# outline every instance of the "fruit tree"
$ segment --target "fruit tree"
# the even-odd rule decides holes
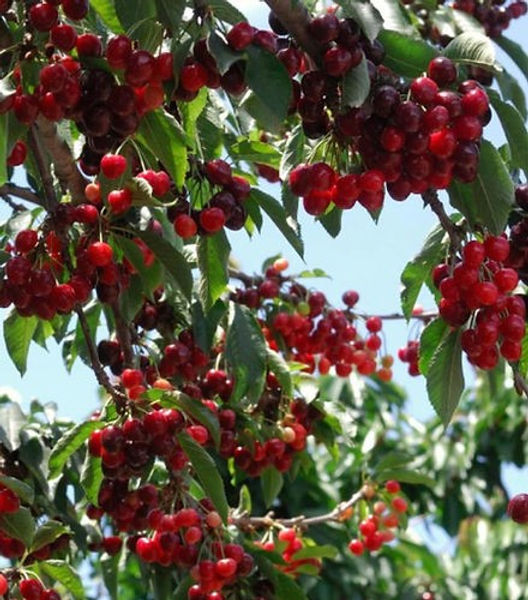
[[[260,29],[246,19],[242,0],[0,0],[0,200],[6,219],[0,226],[0,300],[6,356],[24,376],[31,345],[59,344],[66,370],[78,360],[88,366],[101,395],[84,420],[72,422],[36,399],[26,410],[7,393],[0,398],[0,597],[12,599],[293,600],[526,598],[528,493],[509,498],[503,466],[527,464],[528,340],[526,329],[528,266],[528,140],[524,83],[496,59],[497,48],[528,79],[528,58],[507,28],[527,12],[526,0],[263,0],[270,26]],[[395,312],[377,315],[360,301],[361,290],[341,289],[336,303],[317,286],[322,269],[294,272],[285,256],[271,256],[258,272],[244,272],[236,261],[239,240],[273,226],[299,257],[313,240],[302,238],[299,220],[315,220],[324,236],[353,236],[352,214],[365,210],[376,223],[385,206],[415,197],[436,223],[401,273],[402,298],[387,298]],[[420,422],[408,409],[406,393],[392,380],[395,360],[413,377],[424,378],[435,417]],[[388,320],[409,323],[408,341],[385,339]],[[421,292],[429,293],[431,310],[417,304]],[[440,533],[450,552],[438,552]],[[73,387],[55,393],[76,397]],[[488,135],[490,120],[501,135]]]

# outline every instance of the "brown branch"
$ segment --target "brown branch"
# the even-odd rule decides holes
[[[299,516],[287,519],[275,518],[272,513],[262,517],[252,517],[248,515],[235,516],[231,516],[229,522],[242,530],[247,529],[259,529],[276,527],[281,528],[288,528],[292,527],[305,528],[315,525],[331,522],[340,522],[347,511],[358,503],[364,496],[364,491],[360,490],[353,495],[350,499],[337,505],[335,509],[327,513],[312,517]]]
[[[110,306],[114,317],[116,334],[122,350],[123,351],[124,363],[125,367],[133,367],[134,363],[134,353],[132,345],[132,339],[131,330],[129,325],[121,313],[118,302],[112,302]]]
[[[36,125],[36,129],[41,142],[50,156],[53,164],[54,173],[58,180],[64,192],[69,192],[74,203],[79,203],[85,201],[84,192],[85,187],[88,182],[84,177],[77,167],[74,157],[70,148],[66,142],[59,134],[56,124],[40,116],[37,120]]]
[[[448,235],[450,239],[452,249],[457,250],[460,246],[463,240],[463,230],[451,220],[445,210],[443,205],[438,196],[438,191],[431,189],[422,194],[422,198],[426,205],[430,206],[431,210],[437,215],[441,225]]]
[[[406,316],[400,313],[383,314],[379,315],[371,315],[363,313],[352,311],[353,316],[362,318],[366,320],[371,317],[375,316],[383,320],[408,320]],[[423,313],[417,314],[412,314],[409,319],[428,321],[435,318],[439,316],[437,311],[424,311]]]
[[[25,200],[43,207],[44,203],[43,200],[34,192],[29,188],[21,187],[11,183],[6,183],[0,187],[0,195],[9,206],[18,211],[27,210],[26,206],[13,202],[8,196],[14,196],[23,200]]]
[[[287,29],[297,42],[317,64],[321,54],[321,47],[316,41],[310,33],[308,26],[311,19],[310,15],[303,3],[299,0],[264,0],[269,7],[275,14],[283,26]]]
[[[114,400],[117,406],[123,406],[127,401],[126,396],[115,387],[110,381],[108,376],[99,360],[98,352],[91,334],[89,326],[84,312],[82,306],[78,306],[74,309],[78,316],[79,321],[87,346],[92,368],[98,382]]]

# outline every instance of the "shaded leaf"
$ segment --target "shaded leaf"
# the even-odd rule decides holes
[[[206,427],[210,434],[217,449],[220,442],[220,426],[217,416],[206,406],[202,404],[200,400],[192,398],[181,392],[166,393],[162,399],[161,404],[168,407],[177,408]]]
[[[18,479],[4,475],[0,475],[0,484],[16,493],[17,496],[25,503],[31,505],[33,504],[35,495],[34,490],[31,486]]]
[[[40,526],[35,533],[32,545],[30,550],[33,552],[47,545],[52,543],[64,534],[70,533],[70,529],[61,522],[54,520],[49,520]]]
[[[268,368],[276,377],[282,389],[282,393],[287,397],[292,397],[293,393],[293,384],[291,374],[287,364],[282,355],[268,347],[266,348],[267,356],[267,362]]]
[[[91,456],[89,452],[86,452],[85,459],[81,470],[80,479],[81,486],[88,500],[91,504],[98,505],[98,500],[99,490],[104,477],[102,469],[102,462],[100,458]]]
[[[528,57],[521,45],[506,37],[500,36],[494,40],[509,56],[521,71],[526,79],[528,80]]]
[[[104,423],[100,421],[88,421],[76,425],[64,434],[62,438],[56,443],[50,455],[49,460],[50,478],[54,478],[61,474],[64,467],[71,455],[83,445],[86,440],[90,437],[91,433],[104,427]]]
[[[270,507],[282,489],[284,482],[283,475],[275,467],[271,466],[263,471],[260,477],[264,501],[266,508]]]
[[[228,263],[231,247],[223,230],[212,236],[201,236],[197,244],[197,255],[198,265],[200,272],[199,290],[201,300],[205,310],[209,310],[225,291],[229,280],[228,273]]]
[[[372,41],[377,37],[383,26],[383,20],[378,10],[369,2],[358,0],[337,0],[337,3],[342,7],[344,15],[352,18],[357,22],[368,39]]]
[[[359,107],[364,103],[369,94],[371,85],[366,59],[364,57],[359,65],[351,69],[344,75],[342,83],[343,94],[342,101],[345,106],[352,107]]]
[[[0,530],[9,536],[18,540],[22,541],[27,548],[31,547],[34,538],[35,530],[35,521],[29,509],[22,506],[16,513],[8,514],[0,514]]]
[[[85,598],[84,588],[80,577],[74,569],[67,563],[61,560],[49,560],[38,563],[40,570],[54,580],[60,582],[76,599],[81,600]]]
[[[422,375],[427,376],[432,358],[436,350],[448,334],[450,329],[446,322],[441,318],[437,318],[430,322],[425,328],[420,336],[419,359],[419,370]]]

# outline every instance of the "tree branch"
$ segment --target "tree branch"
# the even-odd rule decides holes
[[[311,18],[309,13],[301,1],[294,2],[293,0],[264,0],[269,7],[276,15],[283,26],[287,29],[297,42],[317,64],[320,60],[321,49],[319,45],[310,33],[308,28]]]
[[[85,201],[84,191],[87,181],[77,167],[74,157],[70,148],[66,142],[59,135],[56,124],[41,116],[37,119],[36,126],[36,130],[41,141],[51,158],[53,165],[54,172],[60,183],[62,190],[69,192],[74,203],[79,203]]]
[[[115,321],[116,335],[123,352],[124,362],[125,367],[134,367],[134,353],[132,345],[132,338],[129,325],[121,313],[119,306],[117,302],[112,302],[110,305]]]
[[[452,249],[456,250],[460,247],[463,240],[463,234],[461,228],[454,223],[449,217],[445,210],[443,205],[438,196],[438,191],[431,189],[422,194],[425,205],[426,203],[437,216],[443,229],[446,231],[450,239]]]
[[[44,206],[44,203],[40,197],[29,188],[20,187],[11,183],[6,183],[0,187],[0,196],[13,210],[20,211],[27,210],[27,207],[21,204],[16,203],[10,199],[10,196],[14,196],[40,206]]]
[[[340,522],[347,511],[358,503],[365,496],[362,489],[353,495],[350,499],[337,505],[335,509],[327,513],[318,516],[310,517],[300,516],[287,519],[275,519],[272,513],[262,517],[252,517],[248,515],[235,516],[231,516],[229,522],[242,530],[246,529],[259,529],[276,527],[281,528],[288,528],[293,527],[306,528],[310,526],[331,522]]]

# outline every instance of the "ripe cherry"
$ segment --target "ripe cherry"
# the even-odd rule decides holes
[[[528,494],[522,493],[511,498],[508,504],[507,510],[507,514],[517,523],[524,524],[528,523]]]
[[[66,24],[59,24],[52,27],[50,34],[50,38],[53,44],[58,48],[64,51],[68,52],[74,48],[77,37],[77,33],[74,28]]]
[[[41,583],[36,579],[31,578],[23,580],[19,583],[19,589],[20,593],[25,600],[40,600],[41,595],[44,589]]]
[[[356,539],[351,541],[348,545],[348,547],[351,553],[357,556],[360,556],[364,551],[364,545],[362,541]]]
[[[188,239],[196,235],[198,228],[196,222],[190,215],[182,214],[177,216],[173,223],[175,231],[178,235],[184,239]]]
[[[29,9],[29,21],[32,26],[39,31],[44,32],[49,31],[56,23],[58,19],[58,13],[56,8],[51,4],[42,1],[41,3],[35,4]]]
[[[457,72],[455,64],[448,57],[438,56],[432,60],[429,64],[427,73],[430,78],[436,82],[439,86],[444,87],[455,82],[457,77]]]
[[[7,594],[9,587],[8,581],[6,577],[2,574],[0,574],[0,596],[3,596]]]
[[[93,242],[88,246],[87,251],[87,257],[90,262],[94,265],[98,267],[104,267],[108,265],[112,262],[113,256],[113,251],[111,246],[105,242]]]
[[[87,15],[89,7],[89,0],[62,0],[62,8],[64,13],[69,19],[74,20],[81,20]]]
[[[80,56],[94,57],[98,57],[102,55],[102,43],[100,37],[94,34],[90,33],[85,33],[80,35],[79,35],[76,41],[76,45],[77,51]]]
[[[253,40],[255,32],[254,28],[249,23],[241,22],[233,26],[226,36],[229,45],[235,50],[240,51],[246,48]]]
[[[22,164],[25,160],[27,156],[27,148],[24,142],[20,140],[18,140],[13,147],[7,159],[7,164],[12,167],[18,166]]]
[[[102,173],[109,179],[117,179],[122,176],[125,172],[127,168],[127,160],[124,156],[120,155],[111,154],[107,154],[102,157],[100,165]]]
[[[144,50],[136,50],[130,56],[125,73],[125,79],[128,84],[134,87],[140,87],[147,84],[151,79],[155,71],[156,62],[153,56],[148,52]]]
[[[199,218],[201,226],[206,232],[210,234],[218,232],[224,226],[225,222],[225,215],[223,211],[219,208],[211,207],[212,208],[207,208],[201,211]]]
[[[125,69],[132,54],[132,44],[130,39],[125,35],[118,35],[111,38],[108,42],[106,52],[106,56],[108,63],[112,69]]]
[[[226,558],[220,560],[216,563],[215,570],[218,576],[222,577],[222,578],[226,579],[234,575],[237,570],[237,563],[234,559],[230,558]]]

